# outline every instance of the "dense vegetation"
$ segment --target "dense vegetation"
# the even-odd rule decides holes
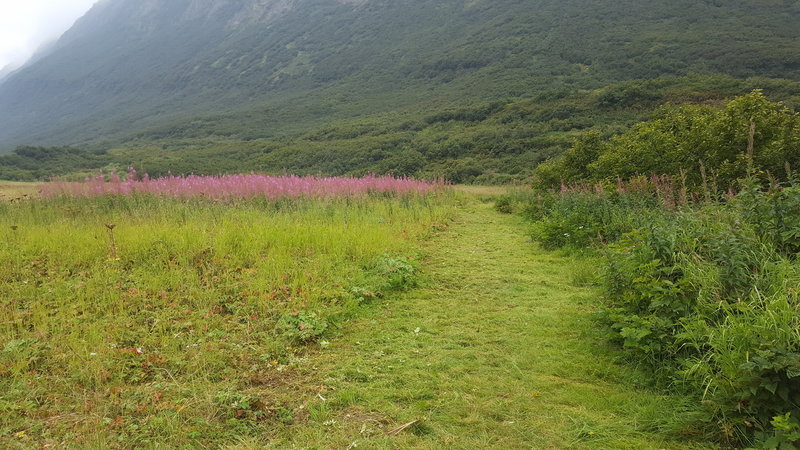
[[[752,185],[727,202],[680,206],[677,210],[671,199],[655,195],[660,181],[639,180],[612,190],[595,192],[568,191],[529,201],[526,211],[533,224],[532,236],[550,248],[598,248],[597,258],[605,262],[598,279],[605,291],[605,306],[599,318],[608,328],[609,336],[629,353],[632,362],[649,367],[658,381],[675,389],[693,391],[702,402],[705,413],[698,417],[706,431],[729,444],[760,442],[767,448],[800,441],[800,391],[798,387],[800,353],[798,284],[800,271],[796,258],[800,243],[796,218],[800,211],[800,187],[774,187],[766,191]]]
[[[713,195],[736,188],[739,180],[750,174],[759,174],[779,180],[787,180],[793,169],[800,167],[800,114],[781,104],[769,102],[760,91],[731,100],[721,109],[710,106],[666,106],[659,109],[651,120],[638,124],[623,133],[607,137],[595,132],[586,134],[562,156],[538,167],[536,171],[537,183],[542,187],[555,187],[562,183],[611,180],[645,174],[669,175],[675,179],[680,178],[684,187],[696,192],[702,185],[707,194],[710,189]]]
[[[694,76],[619,83],[593,91],[565,90],[543,91],[533,99],[499,101],[467,107],[378,115],[334,122],[294,138],[239,140],[218,135],[245,133],[248,125],[222,119],[215,126],[216,137],[204,137],[205,129],[182,128],[166,132],[148,131],[109,150],[104,147],[21,147],[7,155],[0,155],[0,179],[21,180],[44,180],[52,176],[72,175],[79,177],[96,174],[98,170],[115,171],[131,166],[154,175],[199,173],[214,174],[256,170],[276,174],[287,172],[304,174],[359,175],[372,172],[435,178],[441,176],[458,183],[498,183],[528,180],[541,162],[567,150],[576,138],[584,141],[570,153],[589,157],[585,142],[624,131],[636,122],[650,118],[658,105],[669,102],[677,104],[716,103],[760,87],[769,99],[785,99],[788,108],[800,108],[800,84],[788,81],[760,79],[739,80],[728,77]],[[675,110],[682,113],[698,111],[710,116],[711,105]],[[549,178],[572,180],[576,175],[549,170]],[[757,105],[763,114],[774,108],[762,99]],[[768,131],[759,124],[759,146]],[[686,168],[698,171],[698,161],[693,159]],[[774,119],[765,118],[774,127]],[[592,130],[588,138],[580,137]]]
[[[343,2],[304,0],[287,9],[264,3],[196,0],[142,2],[115,0],[101,3],[62,38],[52,51],[0,83],[0,146],[9,152],[18,145],[77,146],[87,154],[43,162],[14,158],[0,163],[21,169],[5,171],[0,178],[34,178],[115,164],[154,173],[223,172],[247,170],[358,174],[370,171],[444,175],[456,181],[526,179],[536,164],[566,149],[577,133],[591,127],[610,134],[644,118],[658,104],[716,101],[763,88],[770,99],[788,101],[797,108],[800,67],[796,50],[798,8],[796,3],[759,0],[711,1],[618,1],[424,0]]]
[[[284,376],[302,358],[308,347],[319,348],[366,304],[389,292],[413,285],[417,269],[416,244],[445,222],[449,211],[440,193],[428,196],[387,194],[355,198],[211,201],[206,199],[181,200],[149,195],[113,195],[90,199],[62,197],[0,204],[0,358],[0,447],[65,446],[128,448],[153,445],[215,447],[251,436],[262,436],[272,427],[290,423],[308,414],[289,385],[298,380]]]
[[[758,92],[730,101],[724,108],[699,107],[663,108],[654,119],[608,139],[593,133],[580,140],[560,159],[538,169],[542,185],[563,183],[559,189],[526,195],[519,206],[531,223],[531,235],[548,248],[586,249],[584,255],[604,262],[596,280],[605,290],[605,303],[599,318],[611,339],[625,349],[637,365],[648,367],[657,383],[695,394],[703,404],[702,428],[727,444],[755,444],[764,448],[791,448],[800,441],[800,334],[800,301],[798,297],[800,237],[800,186],[793,169],[800,161],[800,116],[767,100]],[[514,199],[507,197],[497,205],[503,212],[515,209]]]

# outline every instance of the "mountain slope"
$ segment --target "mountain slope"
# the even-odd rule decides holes
[[[757,76],[800,81],[799,2],[776,0],[633,1],[527,0],[102,0],[43,57],[8,76],[0,85],[0,150],[11,150],[15,145],[115,144],[156,140],[160,137],[220,137],[237,140],[299,136],[334,120],[388,113],[421,114],[442,109],[538,95],[543,90],[593,90],[620,81],[692,74],[723,74],[738,78]]]

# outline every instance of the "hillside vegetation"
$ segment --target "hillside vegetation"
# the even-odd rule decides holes
[[[760,175],[767,179],[786,181],[800,165],[800,114],[779,103],[770,102],[759,90],[750,94],[731,100],[722,108],[703,106],[665,106],[659,109],[652,119],[638,124],[623,133],[605,137],[598,133],[587,133],[560,157],[541,165],[536,169],[537,183],[540,187],[556,187],[563,183],[612,181],[618,178],[626,179],[638,175],[668,175],[674,180],[680,179],[684,189],[695,191],[702,185],[715,196],[724,191],[739,189],[739,181],[749,175]]]
[[[99,146],[77,147],[19,147],[9,155],[0,155],[0,179],[19,180],[44,180],[53,175],[78,177],[123,170],[130,166],[153,175],[200,173],[213,174],[252,171],[280,174],[286,172],[304,174],[354,175],[391,173],[429,178],[443,177],[457,183],[503,183],[529,180],[540,163],[571,148],[574,142],[623,132],[639,121],[651,118],[658,106],[664,103],[706,103],[700,110],[711,111],[726,98],[761,87],[770,98],[785,99],[787,107],[800,108],[800,84],[788,81],[757,78],[742,80],[726,77],[695,76],[619,83],[593,91],[563,90],[542,91],[535,98],[523,100],[505,100],[439,110],[389,113],[333,122],[292,138],[239,139],[230,137],[204,136],[205,131],[188,127],[162,132],[144,132],[109,149]],[[214,125],[244,132],[244,128],[231,117]],[[583,152],[579,143],[571,153]]]
[[[211,172],[249,170],[357,174],[369,171],[444,175],[456,181],[525,179],[536,164],[563,151],[581,130],[596,128],[613,131],[646,118],[653,107],[664,102],[713,102],[763,88],[770,98],[799,105],[800,60],[796,48],[800,10],[796,2],[755,0],[680,2],[505,0],[497,1],[427,0],[339,2],[322,0],[221,2],[112,0],[98,4],[45,55],[0,83],[0,148],[10,151],[19,146],[74,146],[82,150],[34,164],[17,158],[0,162],[5,172],[0,177],[33,178],[118,164],[155,172]]]

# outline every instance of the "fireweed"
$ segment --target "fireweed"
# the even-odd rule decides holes
[[[290,175],[280,176],[272,176],[256,174],[247,174],[216,176],[190,175],[186,176],[170,176],[159,178],[151,178],[146,174],[140,176],[131,168],[127,177],[123,178],[115,174],[107,177],[102,174],[81,182],[53,181],[42,188],[42,194],[46,199],[59,196],[92,197],[107,195],[125,195],[143,193],[179,198],[205,197],[214,199],[263,197],[269,199],[295,198],[302,197],[315,198],[360,197],[371,194],[426,194],[442,188],[446,183],[441,180],[430,182],[401,177],[369,175],[361,178],[301,176]]]

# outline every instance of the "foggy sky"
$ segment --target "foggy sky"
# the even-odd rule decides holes
[[[54,41],[69,28],[98,0],[0,0],[0,71],[9,65],[20,66],[42,45]]]

